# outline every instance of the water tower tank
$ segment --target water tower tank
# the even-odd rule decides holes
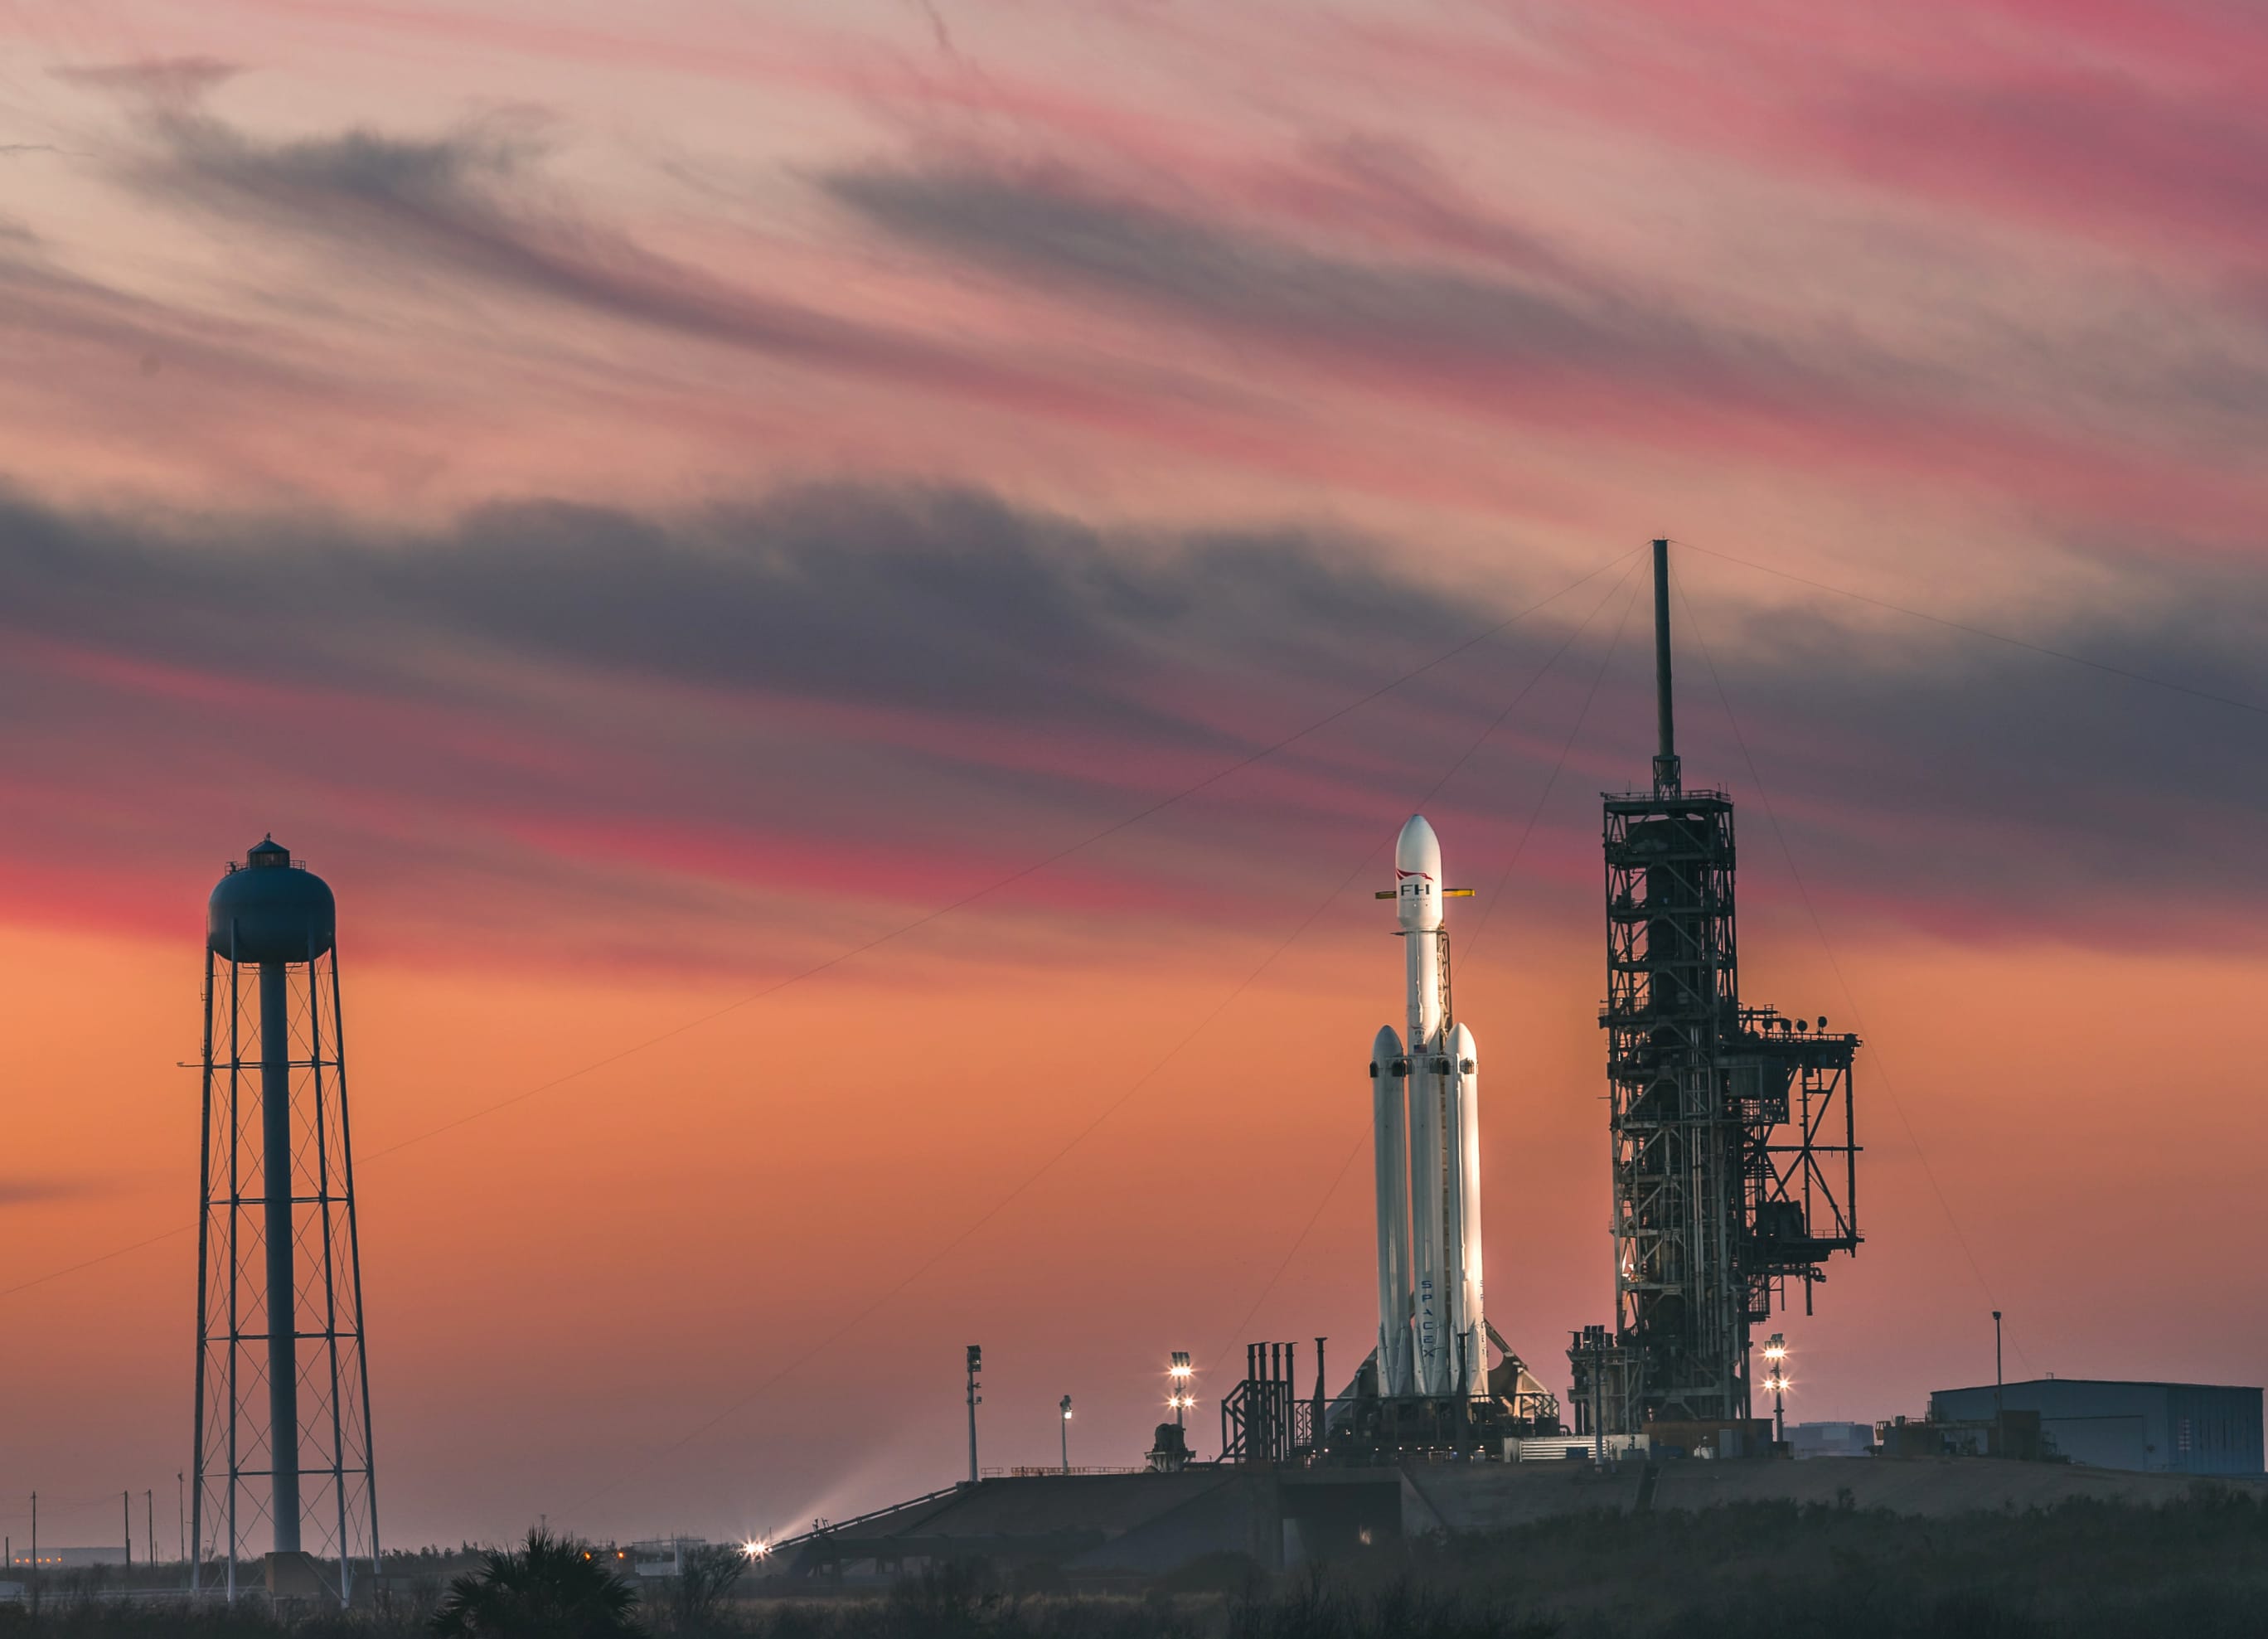
[[[333,892],[319,876],[293,865],[289,851],[270,838],[251,849],[243,865],[232,865],[209,897],[208,942],[213,954],[234,963],[309,962],[328,952],[335,942],[336,914]]]

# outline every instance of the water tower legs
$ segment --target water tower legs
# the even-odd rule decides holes
[[[298,1307],[294,1268],[294,1195],[288,970],[284,962],[265,961],[259,966],[266,1296],[272,1507],[275,1551],[297,1552],[301,1547],[297,1347]]]

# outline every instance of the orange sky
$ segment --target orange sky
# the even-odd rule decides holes
[[[785,5],[107,4],[12,7],[0,23],[0,919],[18,1091],[0,1203],[9,1266],[0,1495],[42,1491],[42,1540],[108,1540],[118,1489],[160,1491],[189,1450],[198,927],[220,864],[271,830],[337,889],[363,1202],[382,1527],[392,1543],[506,1536],[540,1516],[600,1536],[787,1527],[932,1488],[961,1470],[960,1347],[986,1346],[985,1461],[1048,1461],[1069,1391],[1076,1460],[1136,1461],[1174,1348],[1197,1355],[1204,1436],[1243,1341],[1329,1334],[1336,1377],[1372,1327],[1365,1051],[1398,1005],[1399,955],[1369,893],[1401,819],[1422,803],[1486,922],[1455,991],[1482,1043],[1490,1318],[1558,1385],[1566,1331],[1608,1317],[1597,793],[1643,777],[1651,725],[1636,550],[1675,535],[1685,767],[1740,799],[1747,996],[1859,1029],[1864,1251],[1792,1322],[1795,1417],[1887,1416],[1991,1370],[1989,1309],[2008,1311],[2011,1371],[2259,1381],[2264,1337],[2244,1178],[2264,1136],[2244,1023],[2268,952],[2257,746],[2268,621],[2257,572],[2268,399],[2261,19],[2237,4],[1708,5],[1046,7],[987,0]]]
[[[531,1510],[598,1532],[782,1525],[949,1478],[959,1460],[957,1345],[987,1345],[986,1461],[1046,1461],[1057,1395],[1074,1392],[1081,1455],[1126,1461],[1147,1441],[1157,1360],[1184,1347],[1223,1384],[1246,1337],[1333,1337],[1336,1374],[1359,1359],[1370,1314],[1364,1109],[1347,1031],[1392,1014],[1396,953],[1373,906],[1349,895],[1259,983],[1145,1082],[1140,1078],[1266,954],[1248,931],[1196,942],[1176,971],[961,974],[935,957],[876,958],[422,1143],[417,1137],[504,1090],[532,1086],[733,998],[729,987],[347,962],[380,1460],[387,1513],[416,1536],[492,1533]],[[2229,1032],[2258,969],[2175,957],[2120,962],[2047,946],[1981,954],[1909,941],[1844,956],[1868,1011],[1861,1099],[1867,1251],[1833,1273],[1816,1319],[1791,1319],[1801,1416],[1884,1416],[1989,1370],[1989,1302],[1961,1239],[2011,1318],[2012,1370],[2245,1380],[2264,1341],[2257,1314],[2216,1275],[2184,1277],[2175,1249],[2211,1244],[2222,1274],[2256,1260],[2241,1176],[2263,1127]],[[11,928],[7,956],[38,1035],[27,1045],[18,1146],[42,1185],[9,1206],[16,1269],[26,1279],[191,1222],[195,1074],[163,1069],[195,1043],[195,949]],[[1462,969],[1459,1003],[1483,1040],[1491,1318],[1557,1383],[1564,1332],[1606,1313],[1603,1145],[1587,941],[1554,939]],[[151,1484],[179,1450],[193,1244],[186,1233],[9,1297],[29,1347],[10,1367],[21,1472],[53,1496]],[[1819,969],[1784,917],[1758,917],[1748,945],[1752,991],[1790,1002],[1820,996]],[[1001,1022],[1033,1020],[1028,1052]]]

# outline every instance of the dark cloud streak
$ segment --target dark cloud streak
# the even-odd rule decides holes
[[[1743,352],[1752,371],[1796,375],[1798,365],[1773,344],[1721,336],[1660,306],[1642,306],[1600,288],[1580,292],[1550,281],[1485,277],[1440,263],[1352,259],[1248,227],[1233,226],[1101,192],[1070,173],[881,167],[835,172],[822,184],[832,197],[893,234],[1041,284],[1086,286],[1207,322],[1335,350],[1397,349],[1411,365],[1438,368],[1520,365],[1532,370],[1646,372],[1669,383],[1694,388],[1714,380],[1733,351]]]
[[[206,55],[141,59],[114,63],[63,66],[51,70],[57,78],[136,101],[176,107],[189,106],[242,71],[242,65]]]
[[[700,687],[1145,735],[1221,744],[1145,698],[1145,683],[1184,657],[1211,667],[1235,655],[1313,677],[1336,667],[1346,646],[1378,631],[1457,631],[1468,619],[1446,598],[1374,570],[1353,544],[1294,533],[1209,532],[1172,540],[1115,539],[1066,518],[1012,508],[979,491],[842,485],[792,490],[756,506],[716,507],[666,519],[553,502],[488,507],[441,531],[409,537],[372,535],[334,523],[157,521],[65,515],[22,502],[0,509],[0,619],[43,634],[291,682],[373,683],[435,641],[460,642],[526,660]]]
[[[547,195],[536,173],[543,147],[527,121],[496,120],[433,137],[403,138],[367,130],[279,142],[258,140],[201,109],[167,109],[148,122],[151,145],[126,163],[124,173],[154,201],[327,249],[339,258],[340,277],[351,282],[389,270],[401,280],[455,279],[799,365],[865,373],[1005,403],[1101,416],[1112,413],[1104,395],[1027,365],[858,321],[726,281],[644,247],[627,233],[575,212]]]
[[[1932,358],[1870,341],[1859,323],[1758,328],[1692,305],[1641,277],[1569,263],[1441,190],[1413,186],[1407,206],[1440,255],[1378,255],[1321,245],[1264,225],[1115,191],[1079,170],[961,159],[840,168],[821,179],[826,194],[875,231],[1045,299],[1110,303],[1370,388],[1533,425],[1687,450],[1985,482],[2026,493],[2058,515],[2163,516],[2169,491],[2179,493],[2198,525],[2250,515],[2238,468],[2213,463],[2191,426],[2205,414],[2221,448],[2255,440],[2268,404],[2268,378],[2254,362],[2190,349],[2161,359],[2136,354],[2131,336],[2088,335],[2079,361],[2003,334],[1997,359]],[[2169,419],[2184,432],[2148,454],[2128,429]],[[2028,393],[2073,400],[2080,413],[2043,421]],[[1380,179],[1356,172],[1358,191],[1378,192]]]
[[[1128,535],[1016,507],[978,491],[834,486],[670,517],[550,505],[490,508],[426,534],[374,538],[317,520],[112,519],[15,504],[0,511],[0,630],[165,676],[244,683],[309,703],[277,745],[253,729],[273,707],[185,707],[179,729],[129,730],[69,685],[15,702],[42,733],[18,770],[29,789],[116,792],[116,752],[82,766],[76,748],[144,732],[219,736],[181,764],[235,788],[288,780],[352,809],[366,792],[423,835],[439,822],[531,830],[572,847],[639,847],[672,834],[695,850],[672,869],[710,870],[741,837],[839,842],[911,862],[958,838],[935,892],[1010,865],[998,816],[1015,812],[1035,838],[1086,831],[1277,738],[1487,623],[1487,612],[1385,569],[1380,546],[1292,532]],[[1759,609],[1693,558],[1686,572],[1717,667],[1822,899],[1962,933],[2027,932],[2124,943],[2263,924],[2268,870],[2242,843],[2268,795],[2268,764],[2244,753],[2261,727],[2132,683],[1869,611]],[[1174,845],[1222,855],[1258,848],[1245,891],[1261,893],[1282,862],[1345,846],[1358,816],[1394,808],[1427,784],[1580,617],[1580,599],[1213,794],[1223,803],[1174,817]],[[2124,604],[2027,634],[2055,647],[2241,698],[2268,698],[2268,612],[2243,579],[2132,585]],[[1563,686],[1599,662],[1596,629],[1445,798],[1472,816],[1523,814],[1550,760]],[[1644,668],[1626,649],[1579,751],[1609,784],[1643,772]],[[1687,660],[1684,720],[1693,777],[1746,783],[1701,671]],[[1596,824],[1582,777],[1562,779],[1534,864],[1582,875]],[[809,739],[802,763],[734,757],[753,725]],[[615,700],[606,721],[561,719],[542,676]],[[111,819],[155,846],[158,816]],[[301,721],[361,725],[311,743]],[[1135,847],[1136,875],[1174,867]]]

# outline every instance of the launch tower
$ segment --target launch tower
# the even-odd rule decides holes
[[[1750,1417],[1749,1328],[1786,1301],[1787,1281],[1801,1281],[1807,1313],[1825,1259],[1858,1249],[1851,1074],[1859,1038],[1741,1000],[1735,935],[1734,804],[1724,792],[1684,789],[1674,733],[1668,542],[1653,542],[1658,739],[1651,792],[1607,794],[1603,804],[1609,988],[1601,1022],[1608,1035],[1616,1314],[1614,1325],[1577,1333],[1570,1351],[1578,1431],[1637,1435],[1652,1423],[1729,1421]]]
[[[335,904],[331,890],[270,838],[231,867],[210,897],[206,958],[197,1361],[192,1502],[193,1591],[206,1584],[214,1559],[232,1599],[241,1560],[259,1558],[263,1537],[271,1591],[351,1599],[358,1565],[377,1575],[378,1545],[357,1238],[335,951]]]

